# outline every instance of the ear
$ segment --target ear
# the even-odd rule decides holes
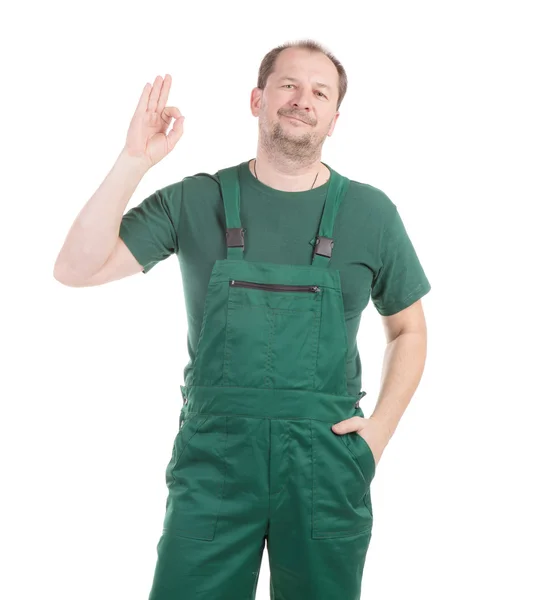
[[[340,114],[339,110],[335,115],[333,119],[329,130],[327,135],[330,136],[332,135],[336,124]]]
[[[260,88],[254,87],[251,93],[250,104],[251,111],[254,117],[259,116],[259,111],[261,104],[261,100],[263,91]]]

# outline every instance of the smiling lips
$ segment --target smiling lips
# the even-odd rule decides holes
[[[282,115],[288,118],[294,119],[306,124],[310,124],[307,122],[302,120],[297,117],[290,115]]]

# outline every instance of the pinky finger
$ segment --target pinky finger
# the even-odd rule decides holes
[[[150,94],[151,86],[147,82],[143,89],[136,109],[134,114],[145,114]]]

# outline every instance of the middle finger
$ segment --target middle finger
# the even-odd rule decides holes
[[[157,103],[159,96],[160,90],[162,86],[162,80],[161,76],[157,76],[154,82],[152,90],[149,97],[148,106],[148,110],[154,112],[156,111]]]
[[[168,74],[166,74],[162,85],[158,103],[156,111],[161,114],[167,103],[169,93],[172,81],[172,77]]]

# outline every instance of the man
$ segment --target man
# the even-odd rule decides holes
[[[199,173],[162,188],[123,215],[123,211],[143,174],[172,150],[182,134],[183,117],[178,109],[166,106],[171,79],[157,77],[151,92],[146,84],[129,129],[126,145],[109,175],[76,219],[57,260],[54,277],[70,286],[98,285],[149,269],[175,252],[181,265],[187,311],[189,363],[185,368],[180,426],[166,474],[169,495],[150,600],[238,600],[254,598],[264,545],[268,540],[271,597],[286,600],[358,600],[373,521],[370,487],[380,458],[422,376],[426,351],[426,326],[420,299],[431,288],[395,205],[376,187],[347,179],[320,160],[324,140],[333,133],[347,85],[345,70],[334,56],[315,42],[305,41],[276,47],[262,60],[257,87],[251,91],[251,113],[258,118],[259,134],[256,158],[213,174]],[[361,367],[356,341],[361,314],[371,298],[383,321],[388,342],[381,391],[374,412],[366,419],[359,406]],[[165,134],[173,117],[173,129]]]

